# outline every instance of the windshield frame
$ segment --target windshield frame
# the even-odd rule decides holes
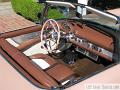
[[[74,3],[59,1],[51,1],[53,0],[49,1],[47,0],[43,2],[45,6],[45,7],[42,13],[42,19],[47,19],[48,14],[47,14],[49,10],[49,7],[53,6],[60,7],[58,6],[63,6],[68,8],[72,8],[76,9],[77,12],[77,6],[82,7],[80,8],[85,8],[93,13],[97,14],[98,16],[108,18],[115,21],[115,23],[119,25],[119,28],[115,30],[119,30],[120,32],[120,17],[107,12],[102,11],[91,7],[90,6],[78,3]],[[82,14],[80,18],[79,16],[79,19],[82,19]],[[45,20],[42,20],[43,23]],[[40,3],[42,2],[37,1]]]

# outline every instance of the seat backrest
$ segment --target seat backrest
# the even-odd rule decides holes
[[[2,33],[0,36],[0,38],[6,38],[4,39],[9,38],[10,38],[22,35],[34,32],[40,31],[42,27],[43,26],[37,25],[35,26],[24,28],[17,30],[5,33]]]

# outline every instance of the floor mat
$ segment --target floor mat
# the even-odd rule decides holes
[[[85,77],[90,74],[91,74],[105,67],[101,64],[97,64],[90,60],[86,58],[82,59],[78,59],[75,64],[70,65],[70,68],[75,72],[78,77],[81,77],[79,76],[84,77]]]

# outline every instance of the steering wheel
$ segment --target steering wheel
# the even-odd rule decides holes
[[[44,49],[46,49],[49,53],[54,52],[55,52],[55,49],[56,51],[58,44],[59,46],[60,36],[60,28],[57,22],[58,21],[56,21],[53,19],[48,19],[43,25],[41,32],[41,42],[44,44],[42,44]]]

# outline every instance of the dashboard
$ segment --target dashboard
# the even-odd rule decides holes
[[[61,31],[62,31],[66,33],[66,37],[68,41],[76,45],[76,51],[77,51],[89,57],[90,58],[91,58],[96,61],[97,61],[99,56],[104,58],[110,61],[112,61],[113,53],[114,48],[113,41],[112,37],[111,37],[108,35],[102,32],[100,32],[84,24],[82,25],[80,22],[72,20],[61,20],[59,21],[58,21]]]

